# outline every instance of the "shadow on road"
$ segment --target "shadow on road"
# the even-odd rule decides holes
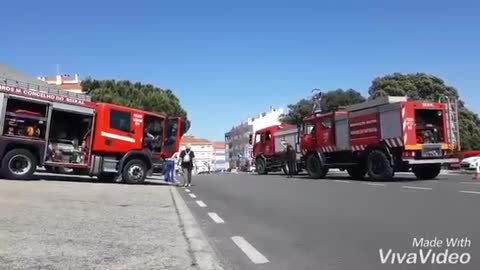
[[[328,175],[324,178],[318,179],[313,179],[308,176],[308,174],[301,174],[293,177],[292,179],[297,180],[317,181],[320,180],[346,180],[360,182],[373,182],[371,183],[378,182],[388,183],[391,182],[406,182],[404,183],[413,182],[426,182],[433,181],[442,180],[442,177],[434,179],[428,180],[420,180],[416,179],[412,174],[412,177],[399,176],[395,176],[392,180],[382,181],[376,181],[369,179],[371,178],[366,177],[363,179],[354,179],[347,175]],[[268,175],[275,176],[283,177],[286,179],[290,179],[285,175],[280,173],[276,174],[270,174]],[[260,177],[263,175],[255,175]]]
[[[109,182],[105,181],[101,181],[94,177],[74,175],[60,174],[45,174],[35,174],[32,179],[26,180],[2,179],[2,180],[7,181],[17,181],[21,182],[36,181],[49,181],[70,182],[88,183],[99,184],[117,184],[126,185],[125,183]],[[165,186],[169,186],[170,184],[164,182],[160,182],[155,180],[150,180],[147,178],[144,183],[139,185]]]

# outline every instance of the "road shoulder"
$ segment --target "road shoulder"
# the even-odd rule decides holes
[[[189,246],[189,250],[193,263],[193,265],[202,270],[223,270],[216,255],[205,236],[202,232],[198,224],[195,220],[190,210],[176,188],[171,188],[170,191],[179,219],[180,227],[182,228],[183,234]]]

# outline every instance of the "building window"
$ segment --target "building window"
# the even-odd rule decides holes
[[[131,117],[130,113],[115,110],[111,110],[110,113],[110,128],[115,129],[126,132],[131,132]]]

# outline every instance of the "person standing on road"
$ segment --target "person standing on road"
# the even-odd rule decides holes
[[[192,176],[192,172],[194,163],[194,159],[195,157],[194,153],[191,149],[191,145],[187,145],[185,150],[182,150],[180,154],[181,167],[182,167],[184,182],[184,187],[191,186]]]
[[[288,143],[286,147],[286,159],[288,171],[288,177],[291,178],[295,175],[296,171],[296,152],[294,148],[291,144]]]

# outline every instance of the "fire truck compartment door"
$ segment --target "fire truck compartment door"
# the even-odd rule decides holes
[[[282,152],[286,150],[286,143],[287,143],[293,146],[298,153],[300,149],[297,144],[298,138],[297,140],[298,132],[297,128],[290,128],[288,129],[284,129],[278,130],[274,133],[275,141],[275,152],[280,153],[278,152]]]
[[[335,135],[336,137],[336,145],[339,150],[350,150],[350,149],[349,128],[347,119],[342,119],[340,120],[336,120],[336,125],[335,123],[336,129]]]
[[[386,111],[380,113],[380,122],[381,134],[381,138],[385,139],[389,138],[393,138],[402,137],[402,126],[401,111],[402,110],[398,109],[396,110]]]
[[[53,103],[53,109],[61,110],[76,113],[89,115],[93,115],[94,113],[94,109],[90,108],[72,105],[60,103]]]
[[[172,156],[175,152],[179,151],[180,142],[181,138],[182,126],[182,118],[178,117],[168,117],[164,123],[164,132],[163,149],[162,154],[168,156],[168,157]]]

